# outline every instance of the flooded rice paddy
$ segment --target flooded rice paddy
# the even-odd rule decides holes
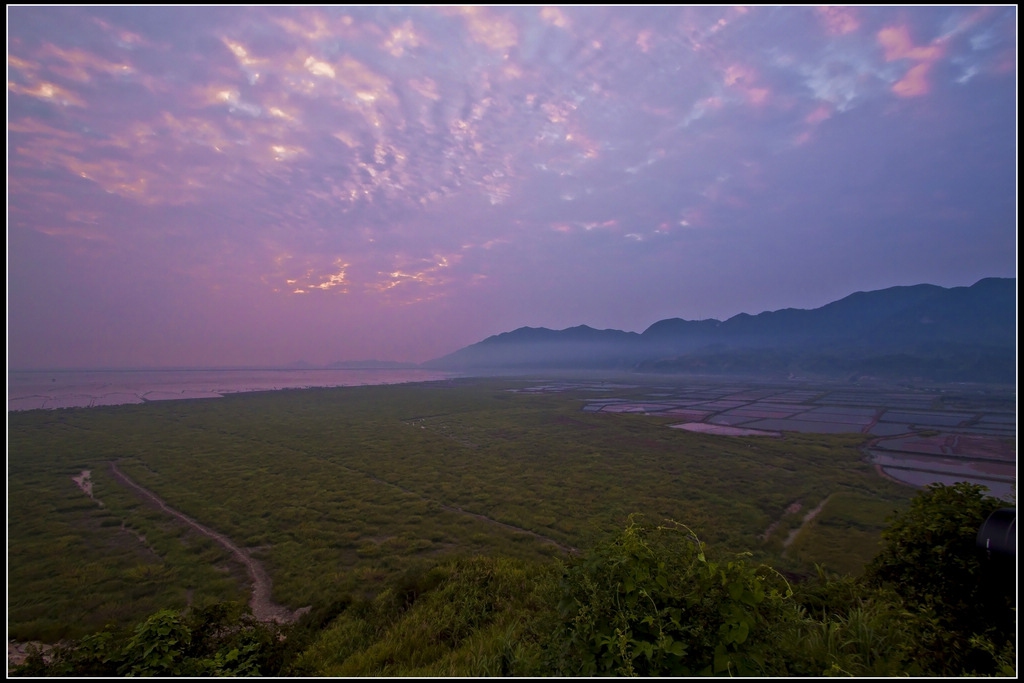
[[[1016,397],[1013,389],[975,385],[932,386],[920,388],[873,386],[818,386],[677,379],[678,385],[647,387],[586,382],[544,382],[518,391],[547,392],[572,390],[603,391],[605,396],[583,399],[582,411],[593,413],[639,414],[680,420],[667,426],[689,431],[726,436],[781,436],[788,432],[836,434],[847,433],[863,434],[868,440],[864,451],[884,475],[913,486],[964,481],[986,485],[994,496],[1016,500]]]

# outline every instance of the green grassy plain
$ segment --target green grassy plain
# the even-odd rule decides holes
[[[225,550],[149,506],[112,477],[109,462],[180,511],[253,550],[274,580],[274,600],[290,607],[327,605],[342,595],[370,597],[397,575],[425,570],[444,560],[479,555],[542,564],[565,554],[563,547],[586,548],[624,526],[630,513],[683,522],[704,541],[732,552],[746,552],[787,571],[813,573],[813,563],[852,573],[873,557],[886,516],[905,505],[915,491],[879,478],[860,452],[861,435],[786,434],[784,438],[711,436],[667,428],[668,417],[581,412],[582,399],[598,397],[594,392],[514,393],[526,383],[509,377],[399,385],[280,391],[110,407],[17,412],[8,414],[8,629],[12,639],[53,641],[87,634],[108,623],[129,624],[159,609],[247,598],[245,577]],[[785,512],[794,501],[809,511],[831,494],[832,499],[783,554],[783,542],[804,516]],[[91,469],[95,501],[83,494],[70,478]],[[775,521],[780,522],[766,540],[762,536]],[[640,385],[637,398],[651,390]]]

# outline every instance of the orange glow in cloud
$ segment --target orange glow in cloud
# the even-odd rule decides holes
[[[324,76],[330,78],[334,78],[336,74],[334,68],[328,63],[320,61],[310,55],[303,63],[304,67],[311,73],[318,76]]]
[[[92,163],[73,158],[66,158],[66,165],[67,169],[82,178],[95,182],[108,192],[113,193],[136,200],[142,203],[155,203],[159,201],[150,196],[147,190],[151,184],[149,181],[156,178],[153,174],[134,168],[129,165],[107,160]]]
[[[744,80],[752,79],[752,72],[742,65],[734,64],[727,68],[723,79],[725,84],[728,86],[732,86],[737,84]]]
[[[860,25],[853,8],[845,7],[817,7],[817,11],[819,18],[825,26],[826,32],[830,35],[842,35],[850,33],[858,29]]]
[[[247,49],[240,43],[232,41],[226,38],[222,38],[222,41],[229,50],[233,53],[240,63],[246,66],[257,65],[268,61],[264,59],[258,59],[251,57]]]
[[[930,88],[927,78],[928,73],[931,67],[931,63],[923,63],[912,67],[902,79],[892,86],[892,91],[896,94],[903,97],[911,97],[923,95],[928,93]]]
[[[726,70],[723,79],[725,85],[739,90],[750,104],[761,106],[766,103],[770,94],[770,89],[754,87],[756,76],[753,70],[740,64],[732,64]]]
[[[906,26],[887,27],[880,30],[877,37],[878,42],[883,48],[886,61],[894,61],[900,59],[910,59],[918,61],[934,61],[941,57],[942,51],[940,46],[915,47]]]
[[[365,283],[365,291],[374,292],[385,296],[388,302],[403,305],[421,303],[446,296],[451,292],[448,285],[455,281],[455,277],[447,273],[447,269],[461,260],[462,256],[458,253],[450,254],[435,254],[432,258],[418,259],[417,263],[427,263],[425,267],[417,268],[411,263],[389,272],[378,272],[378,281]],[[404,261],[403,257],[396,256],[395,261]]]
[[[503,17],[493,16],[488,9],[480,7],[455,7],[440,10],[446,13],[453,12],[462,15],[464,19],[471,38],[479,44],[484,45],[494,50],[504,50],[514,46],[518,43],[518,37],[515,25]]]
[[[8,66],[14,68],[27,72],[34,72],[38,69],[38,65],[18,58],[18,57],[12,55],[8,55]]]
[[[346,55],[338,64],[336,79],[355,93],[360,102],[370,103],[380,100],[386,100],[391,104],[397,103],[390,91],[390,83],[388,79],[364,64]]]
[[[415,31],[411,21],[407,20],[401,27],[393,28],[387,40],[384,44],[384,48],[394,57],[401,57],[405,53],[406,49],[413,49],[423,44],[421,39]]]
[[[91,80],[91,73],[100,73],[118,76],[134,73],[134,69],[126,64],[112,62],[80,49],[73,49],[65,50],[51,44],[46,44],[41,52],[45,59],[60,60],[61,64],[51,63],[49,67],[52,72],[64,78],[84,83]]]
[[[289,277],[284,273],[295,259],[289,254],[279,254],[273,258],[275,267],[273,273],[260,277],[265,284],[270,284],[284,280],[285,289],[275,286],[271,287],[274,292],[282,292],[294,294],[311,294],[314,290],[329,291],[338,294],[349,294],[349,283],[347,271],[350,267],[349,263],[340,258],[335,259],[330,265],[310,266],[308,258],[301,260],[306,260],[306,267],[302,275]]]
[[[13,93],[27,95],[41,99],[54,102],[66,106],[71,105],[83,107],[86,105],[80,99],[70,92],[54,84],[47,82],[41,82],[32,87],[28,87],[20,86],[13,82],[8,82],[8,90]]]
[[[906,26],[884,27],[877,35],[878,42],[883,49],[886,62],[906,59],[920,62],[910,68],[903,78],[893,85],[892,90],[896,95],[903,97],[915,97],[929,93],[930,85],[927,77],[933,63],[942,57],[944,50],[940,43],[924,47],[915,46]]]
[[[550,24],[562,28],[567,28],[569,25],[569,20],[561,10],[556,7],[549,6],[541,9],[540,14],[541,19]]]

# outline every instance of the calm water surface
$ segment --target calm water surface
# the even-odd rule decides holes
[[[372,385],[430,381],[453,377],[452,373],[413,369],[233,369],[229,370],[149,370],[127,371],[12,371],[8,373],[8,411],[113,405],[190,398],[215,398],[232,393],[297,388]]]

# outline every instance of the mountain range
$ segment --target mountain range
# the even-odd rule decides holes
[[[657,321],[641,333],[610,329],[599,330],[583,325],[562,330],[524,327],[490,337],[420,366],[424,368],[464,372],[591,369],[647,372],[789,376],[795,375],[856,377],[863,376],[919,378],[947,381],[1014,382],[1016,377],[1016,280],[1012,278],[985,278],[969,287],[947,288],[926,284],[855,293],[816,309],[785,309],[753,315],[742,313],[723,321],[712,319],[693,321],[676,318]]]

